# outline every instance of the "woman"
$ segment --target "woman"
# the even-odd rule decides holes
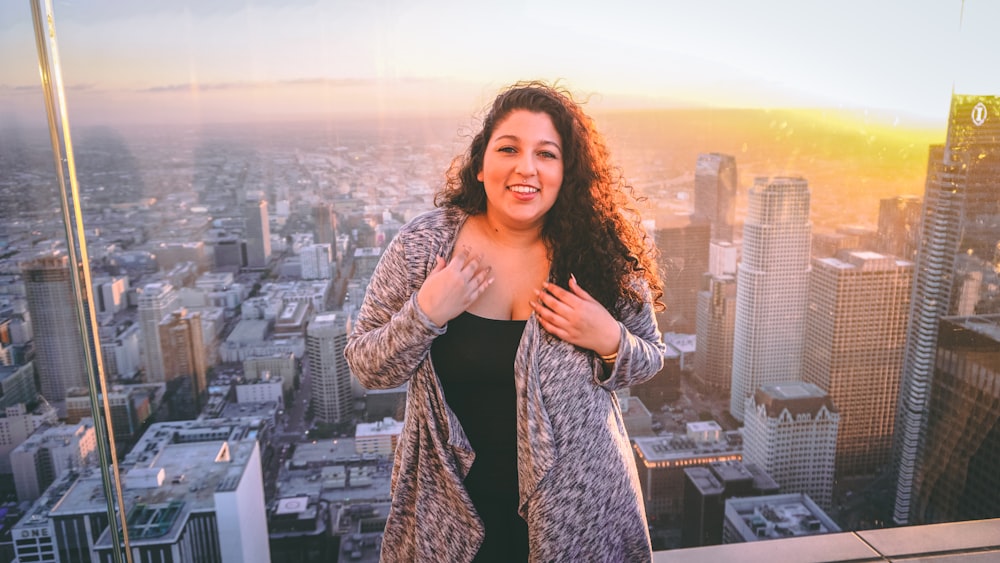
[[[534,82],[516,84],[498,95],[467,152],[453,163],[435,209],[410,221],[388,245],[371,281],[344,352],[354,374],[368,388],[392,388],[409,381],[404,425],[395,454],[392,504],[381,549],[383,561],[649,561],[652,552],[632,454],[614,391],[649,379],[662,367],[662,346],[652,311],[662,293],[650,247],[632,203],[631,190],[609,161],[607,150],[589,118],[565,91]]]

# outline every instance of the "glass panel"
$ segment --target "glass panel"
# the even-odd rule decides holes
[[[272,561],[330,560],[337,552],[375,554],[387,514],[393,448],[403,429],[403,390],[366,391],[350,375],[341,351],[381,252],[406,222],[432,207],[450,163],[477,133],[482,110],[505,85],[526,77],[560,81],[584,104],[643,203],[642,213],[659,251],[667,309],[657,319],[669,352],[662,373],[618,396],[632,443],[655,550],[718,543],[729,537],[766,537],[1000,517],[994,468],[998,460],[1000,280],[1000,175],[997,144],[999,75],[991,70],[998,6],[983,0],[924,3],[844,1],[795,5],[784,2],[645,3],[472,6],[459,3],[234,2],[59,2],[55,7],[66,108],[47,92],[32,25],[31,2],[10,3],[0,14],[0,379],[5,415],[0,472],[8,499],[35,502],[27,513],[7,507],[17,541],[5,555],[59,552],[66,560],[109,560],[115,550],[97,455],[102,424],[82,422],[97,412],[112,432],[133,555],[179,559],[269,556]],[[76,299],[68,282],[72,250],[88,258],[87,301]],[[98,347],[79,337],[76,309],[92,312]],[[728,496],[808,495],[731,505],[732,525],[724,527]],[[698,509],[713,526],[685,528]],[[60,209],[60,185],[80,193]],[[37,262],[37,256],[62,253],[66,262]],[[89,362],[109,388],[84,375]]]

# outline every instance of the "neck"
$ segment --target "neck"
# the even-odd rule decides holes
[[[488,212],[476,216],[477,222],[487,237],[496,243],[507,247],[524,248],[536,246],[542,239],[541,232],[541,225],[522,227],[510,226],[491,217]]]

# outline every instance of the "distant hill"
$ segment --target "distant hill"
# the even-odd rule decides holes
[[[719,152],[735,155],[737,162],[742,200],[756,176],[792,175],[805,177],[811,186],[813,222],[819,227],[831,228],[843,224],[876,224],[879,199],[902,194],[923,195],[929,145],[944,142],[944,125],[938,130],[889,122],[863,113],[829,109],[678,109],[608,113],[597,117],[598,125],[609,139],[609,143],[630,177],[651,196],[669,197],[679,189],[692,189],[695,160],[701,152]],[[657,193],[655,176],[660,174],[666,190]]]

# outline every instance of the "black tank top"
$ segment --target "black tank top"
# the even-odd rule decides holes
[[[447,332],[437,337],[431,346],[431,359],[442,386],[447,403],[458,418],[477,456],[463,483],[485,527],[486,535],[475,561],[526,561],[528,552],[527,525],[517,512],[518,496],[516,429],[516,399],[513,364],[518,346],[526,321],[488,319],[465,312],[448,322]]]

